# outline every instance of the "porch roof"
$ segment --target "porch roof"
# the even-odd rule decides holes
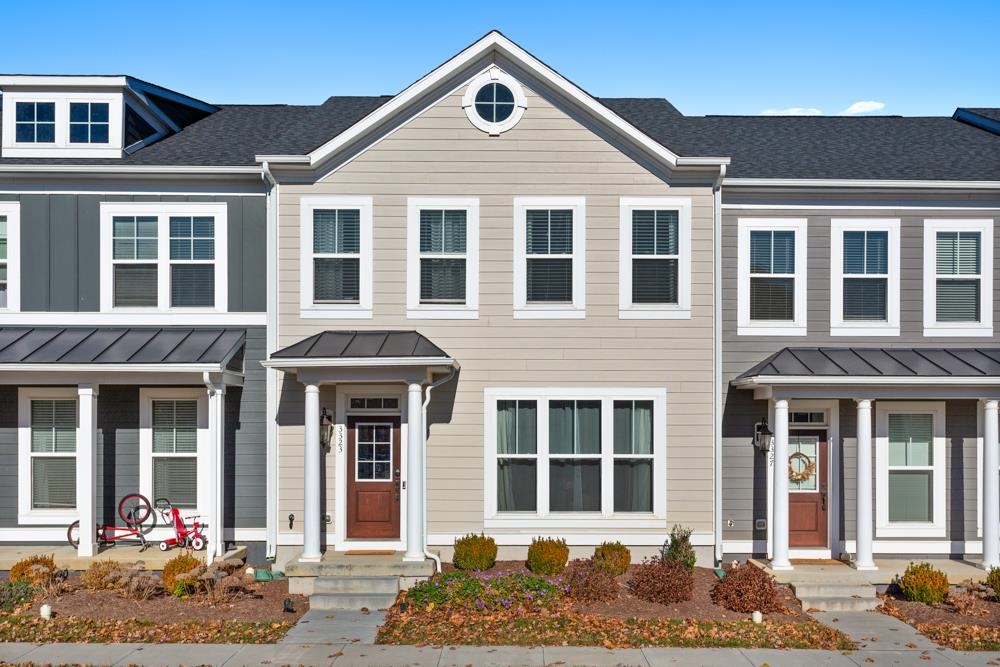
[[[442,349],[420,333],[412,330],[406,331],[381,330],[373,331],[325,331],[309,337],[273,353],[264,365],[277,368],[317,366],[412,366],[416,365],[457,366],[456,362]]]

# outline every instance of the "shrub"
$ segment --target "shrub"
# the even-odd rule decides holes
[[[711,592],[711,598],[717,604],[731,611],[749,613],[754,611],[767,612],[778,612],[784,610],[772,577],[762,569],[750,563],[743,563],[729,570],[723,579],[714,586]]]
[[[493,538],[482,535],[470,534],[455,540],[453,562],[456,568],[463,570],[485,571],[494,565],[497,557],[497,547]]]
[[[628,582],[628,587],[636,597],[653,603],[669,604],[691,600],[693,590],[693,573],[679,562],[662,558],[645,559],[641,564],[635,566]]]
[[[596,559],[575,560],[568,567],[564,579],[566,583],[568,595],[572,599],[584,602],[601,602],[617,599],[619,587],[614,575],[604,567],[598,564]]]
[[[201,560],[186,552],[182,552],[167,562],[164,566],[162,576],[162,584],[165,590],[170,593],[175,593],[175,589],[178,575],[180,575],[191,571],[203,564]]]
[[[592,560],[594,565],[604,570],[612,575],[619,575],[624,573],[627,569],[631,562],[631,554],[628,548],[623,545],[619,542],[605,542],[596,548]]]
[[[55,580],[57,569],[52,555],[34,555],[18,561],[11,566],[8,577],[11,582],[25,582],[34,586],[41,587],[50,586]]]
[[[456,571],[433,577],[410,588],[406,594],[406,601],[416,609],[428,611],[439,608],[487,613],[501,611],[540,611],[560,599],[565,589],[538,576],[520,573],[474,574],[461,571]]]
[[[125,569],[121,563],[108,559],[96,560],[91,563],[86,571],[81,575],[80,580],[81,585],[85,588],[92,591],[107,590],[112,590],[118,587],[117,579],[116,575],[120,572]]]
[[[692,533],[692,529],[674,525],[668,539],[664,544],[661,550],[662,559],[675,561],[684,565],[689,571],[693,571],[696,561],[696,555],[690,541],[690,537]]]
[[[1000,568],[991,568],[989,571],[985,580],[985,585],[990,589],[991,589],[995,597],[1000,601]]]
[[[534,538],[528,550],[527,565],[532,572],[539,575],[548,576],[560,574],[565,569],[569,555],[569,550],[564,539],[546,538]]]
[[[911,562],[902,576],[896,582],[903,597],[908,600],[930,604],[941,603],[947,598],[949,587],[947,576],[927,562],[917,563]]]
[[[9,612],[22,605],[29,603],[40,591],[37,587],[25,581],[5,581],[0,583],[0,611]]]

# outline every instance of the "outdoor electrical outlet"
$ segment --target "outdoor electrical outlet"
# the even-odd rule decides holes
[[[756,530],[767,530],[767,519],[755,519],[754,525]]]
[[[330,514],[325,514],[324,516],[324,520],[326,524],[331,524],[332,522],[332,518]]]
[[[734,520],[731,518],[727,520],[727,527],[731,528],[735,526],[735,520]]]

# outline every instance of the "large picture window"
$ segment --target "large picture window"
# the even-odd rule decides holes
[[[743,335],[806,335],[806,219],[739,219],[738,231],[738,334]]]
[[[924,221],[924,333],[928,336],[993,336],[993,220],[953,220],[937,219]]]
[[[515,229],[514,318],[581,318],[585,316],[585,206],[583,198],[515,198]]]
[[[831,219],[831,334],[836,335],[864,335],[887,336],[899,334],[899,288],[900,219],[845,219]]]
[[[301,316],[305,318],[371,318],[372,311],[372,199],[368,197],[332,197],[303,197],[300,201],[300,298]]]

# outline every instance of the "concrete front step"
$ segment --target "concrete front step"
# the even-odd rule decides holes
[[[366,608],[370,610],[376,610],[388,608],[393,604],[396,598],[396,593],[389,594],[339,592],[337,593],[314,593],[309,600],[310,609],[329,610],[358,610]]]
[[[286,563],[284,571],[288,577],[386,577],[390,576],[401,577],[430,577],[435,571],[435,562],[429,559],[421,562],[404,561],[399,558],[381,556],[369,557],[339,556],[326,558],[319,562],[300,562],[294,559]]]
[[[313,587],[313,594],[378,594],[395,596],[399,591],[399,576],[364,576],[342,577],[318,577],[315,581]]]
[[[842,612],[873,611],[881,604],[881,600],[876,597],[853,597],[831,596],[805,597],[798,596],[804,610],[835,611]]]
[[[870,584],[845,584],[810,582],[793,582],[791,585],[797,597],[801,598],[806,597],[868,597],[875,598],[876,588]]]

